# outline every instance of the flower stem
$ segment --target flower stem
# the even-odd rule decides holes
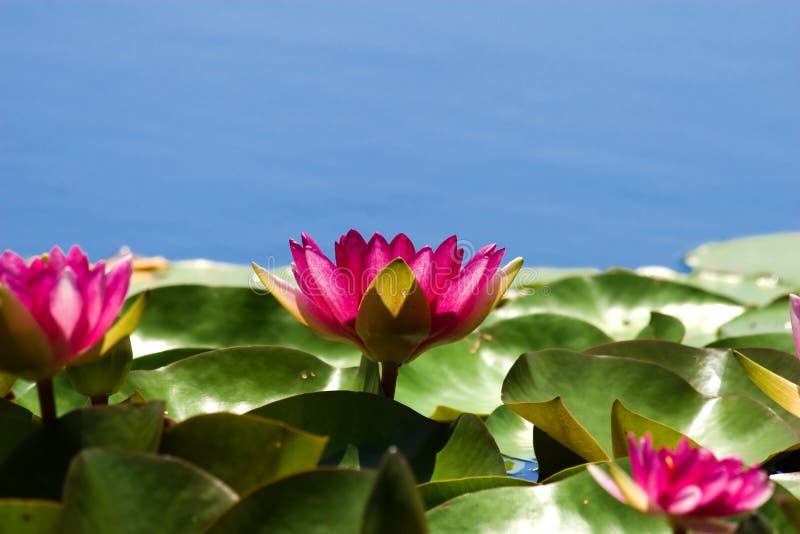
[[[48,378],[37,381],[37,389],[40,407],[41,417],[44,424],[49,425],[53,424],[56,420],[56,408],[52,378]]]
[[[382,389],[386,398],[390,399],[394,399],[399,368],[399,364],[392,362],[382,362],[381,383]]]
[[[105,395],[100,395],[96,396],[92,396],[90,397],[92,406],[107,406],[109,403],[109,397]]]

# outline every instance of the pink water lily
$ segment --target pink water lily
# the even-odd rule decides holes
[[[504,251],[491,244],[482,248],[462,267],[464,252],[459,246],[455,235],[447,239],[434,250],[429,245],[417,250],[406,235],[398,234],[390,242],[377,232],[367,241],[356,230],[351,230],[335,244],[335,264],[308,235],[302,234],[301,243],[289,240],[293,259],[292,269],[299,289],[255,264],[254,268],[262,282],[294,317],[321,337],[351,344],[359,348],[368,358],[382,363],[389,370],[410,361],[432,347],[462,338],[478,326],[497,303],[522,266],[520,257],[501,268]]]
[[[46,255],[34,258],[29,264],[17,254],[7,250],[0,257],[0,370],[37,381],[48,378],[65,365],[72,363],[92,352],[99,354],[102,341],[123,306],[131,275],[131,260],[125,258],[108,271],[103,260],[91,266],[87,257],[79,247],[75,246],[65,255],[59,247],[55,247]]]
[[[674,451],[665,447],[655,450],[649,434],[640,439],[629,433],[628,439],[632,478],[612,463],[610,475],[596,465],[589,465],[588,470],[598,483],[615,498],[647,514],[664,516],[677,531],[693,530],[702,533],[732,532],[737,525],[719,519],[758,509],[769,499],[774,489],[766,473],[755,466],[746,468],[738,457],[718,459],[708,450],[691,446],[686,438],[681,438]]]
[[[800,358],[800,299],[797,295],[791,294],[790,297],[790,321],[795,341],[796,351]]]

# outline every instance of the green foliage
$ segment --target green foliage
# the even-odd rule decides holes
[[[508,295],[476,331],[459,341],[436,348],[400,368],[395,401],[381,396],[377,365],[349,346],[317,338],[255,284],[249,267],[208,262],[179,262],[136,283],[132,294],[149,287],[146,307],[131,296],[127,309],[143,315],[131,338],[134,359],[123,383],[100,388],[109,393],[120,386],[109,407],[88,406],[98,376],[85,377],[112,360],[70,370],[76,389],[64,371],[53,377],[59,420],[49,426],[40,422],[36,384],[18,378],[0,375],[0,531],[50,534],[58,532],[148,533],[153,532],[355,533],[670,532],[663,519],[643,515],[615,500],[586,473],[585,463],[612,460],[626,466],[627,434],[651,434],[656,445],[672,446],[683,436],[721,456],[734,454],[785,474],[775,475],[776,495],[754,515],[743,516],[739,532],[789,531],[800,523],[800,366],[789,325],[788,291],[800,286],[798,233],[706,245],[687,256],[695,271],[686,275],[665,270],[615,271],[523,269]],[[504,458],[538,459],[539,484],[507,476]],[[405,318],[413,323],[417,302]]]

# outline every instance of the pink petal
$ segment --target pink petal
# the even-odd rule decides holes
[[[324,254],[321,249],[318,245],[309,235],[305,233],[301,233],[301,238],[302,244],[304,248],[310,248],[314,250],[320,254]]]
[[[66,265],[66,258],[62,250],[58,246],[54,246],[49,253],[46,263],[48,269],[54,272],[60,272]]]
[[[456,234],[448,238],[441,243],[434,253],[433,266],[433,278],[432,285],[433,289],[436,294],[441,294],[445,291],[447,282],[453,278],[460,272],[464,254],[464,250],[457,247],[458,240]]]
[[[79,291],[75,274],[71,268],[66,268],[61,273],[53,290],[50,294],[49,303],[49,310],[52,317],[60,329],[65,338],[70,339],[81,317],[83,310],[83,301]]]
[[[1,256],[0,254],[0,276],[7,275],[15,277],[19,277],[23,276],[27,273],[28,267],[24,259],[17,254],[10,250],[5,250]]]
[[[87,255],[81,250],[79,246],[75,245],[69,250],[66,260],[66,263],[75,273],[79,280],[83,279],[89,272],[89,263]]]
[[[368,242],[363,262],[362,284],[364,288],[367,288],[381,270],[393,260],[391,249],[385,238],[379,233],[375,233]]]
[[[425,246],[420,250],[409,264],[410,267],[429,302],[433,301],[435,297],[434,289],[432,284],[433,276],[432,267],[433,269],[433,251],[429,246]]]
[[[413,260],[416,254],[414,245],[408,237],[405,234],[401,233],[395,236],[389,245],[391,252],[392,259],[401,258],[408,264]]]
[[[350,279],[335,266],[328,258],[311,248],[307,248],[305,258],[307,262],[309,275],[313,278],[314,285],[317,289],[335,318],[342,324],[346,324],[355,320],[360,300],[353,290]]]
[[[701,500],[703,495],[701,489],[696,486],[687,486],[675,495],[669,503],[664,503],[666,511],[673,515],[683,515],[688,514],[693,511],[697,507]]]
[[[360,298],[363,294],[367,286],[363,284],[363,262],[367,247],[367,244],[363,237],[355,230],[351,229],[348,233],[340,238],[340,241],[335,244],[336,265],[340,270],[348,275],[352,280],[354,292]]]
[[[794,337],[797,354],[800,358],[800,297],[793,294],[790,297],[791,308],[790,313],[790,319]]]
[[[597,483],[611,495],[620,502],[627,504],[627,501],[619,488],[609,474],[598,466],[593,464],[587,465],[587,470]]]
[[[105,335],[119,314],[123,306],[128,289],[132,272],[132,262],[130,258],[126,258],[115,265],[105,276],[104,298],[100,314],[91,332],[83,341],[80,351],[90,347]]]

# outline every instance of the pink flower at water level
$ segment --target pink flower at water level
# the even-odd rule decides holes
[[[790,319],[792,330],[794,335],[796,350],[799,358],[800,356],[800,299],[797,295],[791,294],[790,297]]]
[[[632,479],[616,465],[610,464],[610,475],[594,464],[588,466],[589,472],[602,487],[618,500],[648,514],[664,516],[678,533],[689,529],[701,533],[734,532],[736,524],[720,519],[757,509],[769,499],[774,487],[768,480],[767,473],[755,467],[746,468],[740,459],[733,457],[718,459],[707,449],[691,447],[687,438],[680,439],[674,451],[667,448],[654,449],[650,434],[638,440],[631,432],[628,437]]]
[[[464,251],[459,248],[455,235],[447,239],[434,250],[429,245],[417,250],[406,235],[400,233],[389,242],[378,232],[367,241],[355,230],[351,230],[335,244],[335,264],[308,235],[303,234],[301,243],[289,240],[294,261],[292,267],[299,289],[253,263],[254,268],[262,282],[294,317],[321,337],[351,344],[359,348],[365,356],[383,365],[385,394],[393,397],[397,368],[434,346],[460,339],[476,328],[493,308],[510,285],[522,264],[519,258],[500,268],[504,251],[491,244],[481,249],[462,267]]]
[[[88,361],[99,357],[114,343],[131,331],[118,331],[109,339],[106,335],[123,306],[131,275],[131,260],[125,258],[108,271],[103,260],[92,266],[80,248],[75,246],[65,255],[60,248],[54,247],[49,254],[34,258],[29,264],[14,252],[6,251],[0,257],[0,370],[35,381],[48,379],[64,366],[79,360]]]

